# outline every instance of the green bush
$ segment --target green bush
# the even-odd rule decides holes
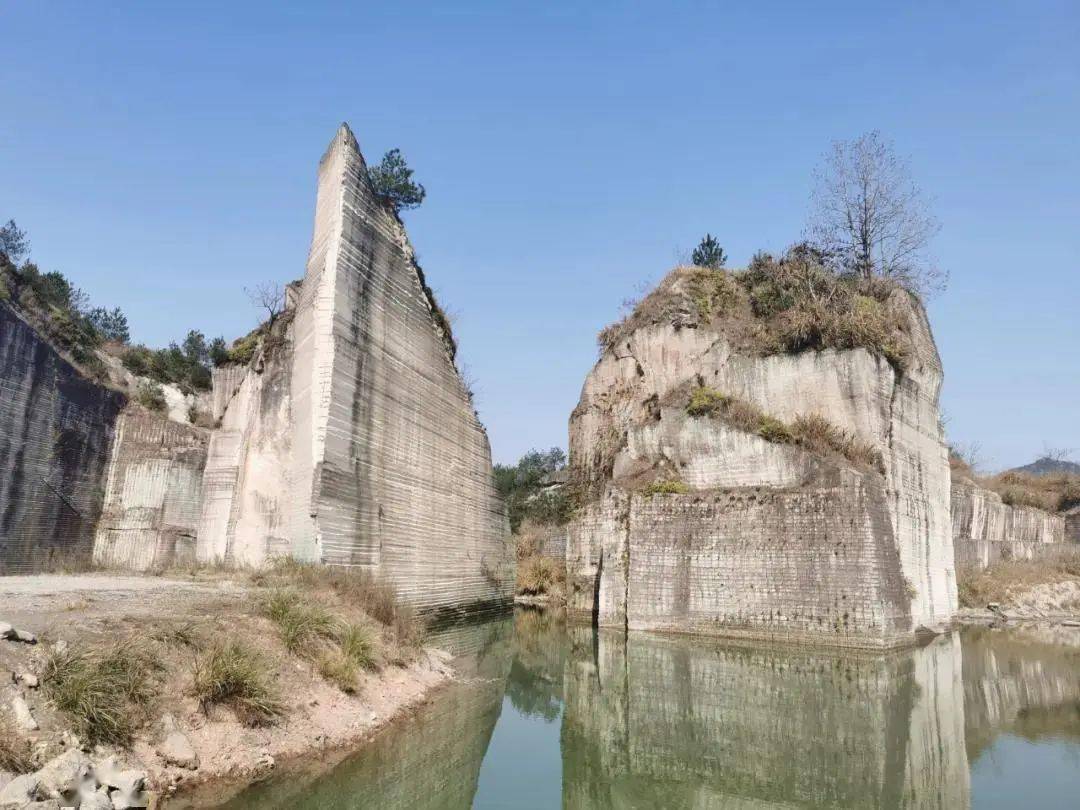
[[[211,387],[211,375],[209,367],[211,359],[211,344],[207,344],[205,336],[197,330],[191,330],[181,345],[173,343],[165,349],[153,350],[143,345],[132,346],[125,351],[121,358],[122,364],[134,375],[147,377],[160,383],[175,385],[186,394],[207,390]]]
[[[138,387],[135,397],[136,402],[149,410],[159,413],[165,413],[168,409],[167,401],[161,386],[155,383],[147,382],[141,382]]]
[[[720,269],[726,263],[727,257],[719,243],[712,235],[707,233],[693,252],[691,261],[696,266],[712,269]]]
[[[685,494],[689,493],[690,489],[684,482],[676,480],[660,480],[650,484],[644,489],[644,494],[649,495]]]
[[[379,164],[368,168],[368,173],[373,191],[397,212],[406,209],[416,208],[422,203],[426,195],[426,188],[412,180],[413,170],[409,168],[399,149],[395,148],[386,153]]]
[[[545,489],[545,482],[549,476],[564,469],[566,465],[566,454],[561,448],[552,448],[546,452],[534,450],[529,451],[514,465],[496,464],[494,468],[495,486],[507,504],[512,532],[516,533],[524,520],[529,519],[540,524],[564,525],[569,521],[573,511],[573,502],[564,485],[551,489]]]

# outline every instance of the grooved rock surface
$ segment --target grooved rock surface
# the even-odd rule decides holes
[[[195,559],[196,537],[202,505],[202,483],[207,451],[208,430],[183,424],[149,412],[136,405],[129,405],[118,421],[108,470],[104,506],[97,529],[94,548],[94,562],[104,566],[143,571],[176,563],[192,563]]]
[[[957,567],[968,566],[983,568],[1001,560],[1020,559],[1031,559],[1058,551],[1066,540],[1066,517],[1033,507],[1005,505],[998,494],[963,479],[955,479],[952,484],[951,499],[954,542]]]
[[[570,461],[575,476],[596,498],[570,527],[567,555],[570,608],[605,625],[833,642],[846,645],[890,646],[912,641],[920,626],[938,631],[950,623],[957,607],[949,497],[950,475],[937,406],[943,372],[924,311],[907,296],[896,292],[887,305],[906,320],[913,351],[904,374],[863,348],[760,357],[737,352],[724,336],[708,329],[662,323],[639,328],[602,356],[589,375],[570,423]],[[884,472],[858,471],[842,459],[818,457],[792,445],[774,444],[713,419],[690,417],[671,395],[692,385],[703,385],[747,402],[783,422],[817,414],[879,452]],[[640,483],[658,478],[681,480],[692,491],[684,495],[642,495]]]
[[[402,225],[369,188],[364,162],[352,133],[343,125],[320,163],[314,232],[306,274],[288,313],[289,322],[273,355],[257,358],[242,380],[234,371],[215,375],[212,407],[223,423],[211,441],[199,540],[200,559],[233,559],[257,565],[273,554],[287,554],[302,560],[363,567],[390,579],[404,599],[425,610],[507,602],[512,597],[514,556],[503,505],[493,485],[489,443],[453,361],[451,339],[441,330]]]
[[[91,556],[114,426],[126,397],[86,379],[4,303],[0,301],[0,574],[34,573],[54,562],[88,561]]]

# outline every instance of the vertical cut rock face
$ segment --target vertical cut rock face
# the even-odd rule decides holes
[[[7,306],[0,301],[0,574],[33,573],[53,563],[88,562],[92,552],[95,527],[100,511],[110,443],[118,415],[125,402],[124,396],[86,379]]]
[[[865,349],[813,351],[760,357],[741,350],[705,324],[658,323],[637,328],[604,353],[589,375],[570,421],[570,457],[573,474],[592,496],[570,528],[567,556],[570,608],[602,625],[867,646],[891,646],[911,642],[919,628],[940,630],[950,622],[957,606],[950,510],[950,471],[937,407],[943,372],[924,311],[906,295],[896,292],[887,304],[904,322],[912,347],[904,373]],[[814,455],[794,445],[773,443],[714,418],[689,416],[677,393],[700,384],[744,401],[787,424],[802,416],[819,415],[880,455],[881,470],[862,469],[837,458]],[[643,494],[642,475],[680,480],[690,490],[684,494]]]
[[[259,357],[244,377],[216,373],[213,402],[223,421],[210,444],[198,556],[258,564],[277,552],[308,561],[367,568],[391,579],[403,599],[428,610],[507,601],[512,594],[513,557],[503,505],[493,485],[489,443],[453,361],[453,348],[425,286],[401,223],[370,189],[365,164],[352,133],[343,124],[320,163],[314,233],[306,273],[286,318],[275,354]]]
[[[1066,541],[1066,516],[1050,513],[1034,507],[1005,505],[998,494],[980,487],[969,481],[957,478],[952,483],[951,500],[954,542],[957,567],[970,566],[982,569],[1000,560],[1029,559],[1051,555],[1065,548],[1062,544]]]
[[[192,563],[195,559],[196,537],[202,505],[202,484],[207,450],[208,430],[180,423],[148,412],[136,406],[130,406],[118,420],[108,470],[103,511],[97,528],[94,549],[94,562],[102,565],[143,571],[176,563]]]

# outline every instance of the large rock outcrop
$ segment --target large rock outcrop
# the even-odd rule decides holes
[[[951,489],[951,506],[954,544],[957,568],[967,566],[982,568],[1003,560],[1032,559],[1052,555],[1065,549],[1066,533],[1066,516],[1054,514],[1035,507],[1006,505],[998,494],[958,476],[954,476]]]
[[[503,505],[493,485],[489,442],[454,363],[452,339],[419,270],[400,221],[370,188],[365,165],[352,132],[343,124],[320,163],[314,233],[305,278],[291,293],[291,307],[277,328],[273,349],[264,349],[245,375],[215,374],[214,407],[223,421],[210,443],[198,556],[258,565],[273,554],[287,554],[302,560],[367,568],[391,580],[403,598],[427,610],[504,602],[511,598],[513,557]]]
[[[571,527],[567,555],[570,608],[602,625],[888,647],[912,641],[920,627],[939,630],[949,624],[957,606],[949,500],[950,474],[937,405],[943,371],[924,310],[906,294],[896,290],[885,303],[910,342],[904,370],[865,348],[774,354],[748,351],[687,308],[629,331],[608,348],[590,373],[570,422],[570,463],[576,479],[589,498]],[[678,392],[700,385],[746,403],[783,424],[808,416],[820,416],[878,455],[878,470],[777,442],[716,419],[691,416]],[[677,478],[680,488],[650,495],[641,482]]]
[[[53,565],[86,563],[91,557],[109,456],[109,449],[118,416],[127,399],[121,394],[84,377],[6,303],[0,301],[0,574],[32,573]]]

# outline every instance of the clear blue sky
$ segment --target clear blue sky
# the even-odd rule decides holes
[[[432,284],[452,312],[497,460],[510,461],[532,446],[566,445],[566,421],[596,355],[595,335],[643,281],[656,281],[707,230],[719,236],[736,266],[760,248],[779,250],[801,235],[813,168],[831,141],[878,128],[909,158],[944,227],[934,249],[953,283],[930,308],[947,373],[944,403],[953,440],[980,441],[991,467],[1024,463],[1049,444],[1080,447],[1080,4],[1063,2],[799,3],[312,3],[44,3],[0,1],[0,221],[13,217],[32,235],[33,258],[46,269],[62,269],[98,303],[125,309],[136,339],[161,346],[194,328],[235,338],[257,322],[242,288],[266,279],[285,281],[302,276],[311,229],[316,162],[341,120],[349,121],[370,160],[398,145],[429,190],[428,201],[406,221]]]

